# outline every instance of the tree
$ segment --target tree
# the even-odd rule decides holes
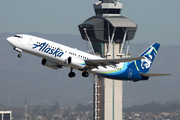
[[[80,103],[78,103],[78,105],[76,107],[77,111],[86,111],[86,107]]]

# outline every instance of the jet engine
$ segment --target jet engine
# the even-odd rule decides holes
[[[85,66],[85,61],[81,59],[74,57],[68,57],[67,61],[68,67],[78,69],[83,69]]]
[[[60,65],[57,63],[43,58],[41,64],[42,62],[42,66],[43,65],[50,68],[57,70],[57,69],[62,68],[62,65]]]

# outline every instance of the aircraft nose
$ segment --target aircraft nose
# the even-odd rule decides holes
[[[13,37],[8,37],[7,40],[7,42],[11,44],[13,41]]]

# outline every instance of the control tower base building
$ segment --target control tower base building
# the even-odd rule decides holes
[[[129,51],[129,41],[133,39],[135,35],[137,29],[137,25],[129,19],[123,16],[121,16],[122,4],[118,2],[116,1],[118,0],[98,0],[100,1],[93,5],[96,15],[87,19],[83,23],[78,26],[82,37],[85,40],[89,41],[92,45],[93,50],[95,54],[105,58],[108,59],[113,59],[118,58],[129,57],[130,55],[128,51]],[[106,79],[108,78],[102,78],[98,76],[95,76],[94,89],[94,119],[97,120],[121,120],[122,118],[122,81],[118,80]]]

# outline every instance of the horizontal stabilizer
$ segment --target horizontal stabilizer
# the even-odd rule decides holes
[[[141,76],[146,77],[153,77],[162,76],[173,75],[171,74],[164,74],[152,73],[140,73]]]

